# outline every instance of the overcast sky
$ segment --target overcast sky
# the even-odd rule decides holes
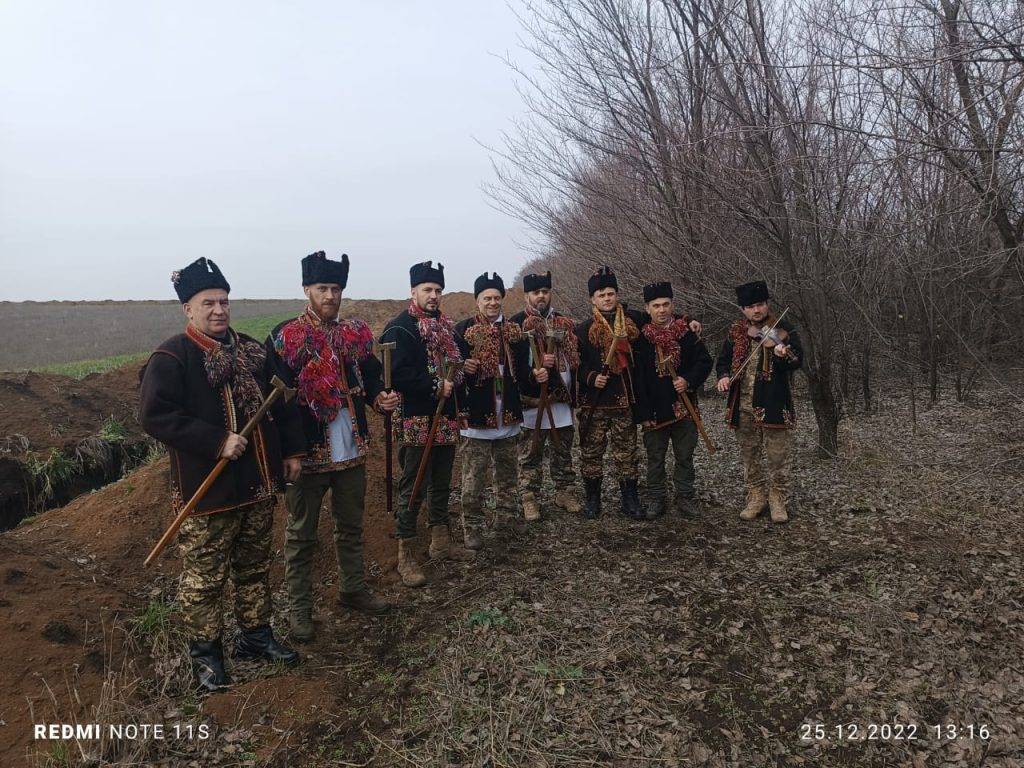
[[[216,260],[232,284],[233,298],[301,296],[299,258],[317,249],[352,256],[349,297],[387,297],[407,294],[409,264],[430,258],[444,262],[449,290],[467,289],[485,267],[512,275],[528,256],[520,245],[529,239],[522,226],[491,208],[480,186],[492,178],[489,154],[478,142],[493,145],[523,110],[511,72],[499,57],[527,58],[518,47],[519,24],[504,0],[334,0],[280,1],[0,0],[0,300],[171,298],[170,272],[203,255]]]

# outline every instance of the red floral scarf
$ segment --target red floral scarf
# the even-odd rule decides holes
[[[336,418],[347,396],[356,388],[362,388],[362,381],[358,381],[346,391],[347,382],[344,367],[345,359],[358,363],[373,354],[373,336],[367,324],[360,320],[323,321],[308,307],[303,315],[281,328],[274,338],[274,349],[297,375],[298,402],[307,408],[318,421],[329,423]],[[360,375],[356,365],[356,377]]]
[[[408,310],[409,314],[417,320],[419,333],[427,348],[427,361],[429,374],[438,379],[443,379],[447,362],[460,363],[463,359],[455,339],[454,325],[447,316],[439,312],[436,315],[423,310],[412,299]],[[464,379],[464,372],[460,369],[454,380],[454,384],[461,384]]]
[[[729,336],[733,344],[732,357],[730,371],[734,378],[740,367],[749,356],[751,348],[751,339],[747,332],[748,323],[745,319],[735,321],[729,329]]]
[[[241,339],[234,330],[229,329],[229,343],[222,343],[188,324],[186,328],[186,335],[203,351],[205,370],[209,384],[215,389],[230,386],[235,405],[248,417],[252,417],[261,406],[263,395],[254,374],[264,368],[266,357],[265,347],[254,341]]]
[[[631,342],[638,338],[639,332],[633,320],[625,314],[624,307],[620,304],[617,308],[613,322],[620,338],[617,349],[610,368],[610,373],[617,375],[622,373],[632,362],[632,351]],[[588,337],[591,343],[600,350],[603,359],[606,356],[615,336],[612,327],[601,312],[595,307],[592,312],[594,320],[589,330]]]
[[[666,369],[673,373],[677,371],[681,358],[680,341],[686,333],[690,332],[688,319],[684,317],[674,319],[664,326],[658,325],[652,321],[644,326],[642,331],[646,339],[657,349],[657,361],[665,360]]]
[[[549,324],[555,328],[561,328],[565,330],[564,340],[558,347],[557,354],[558,370],[575,370],[579,364],[579,355],[578,340],[575,334],[575,326],[570,318],[557,315],[550,311],[546,317],[541,315],[537,310],[527,306],[526,313],[523,323],[523,330],[534,335],[539,341],[545,337]]]
[[[494,323],[478,313],[474,323],[465,330],[465,340],[470,345],[473,358],[480,362],[477,377],[478,381],[497,378],[500,372],[499,365],[504,364],[509,368],[509,346],[523,340],[523,332],[518,324],[507,320],[499,323]]]

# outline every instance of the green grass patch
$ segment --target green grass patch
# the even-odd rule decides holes
[[[232,327],[238,332],[246,334],[262,342],[266,339],[272,329],[279,323],[296,317],[296,313],[287,313],[285,314],[264,315],[244,318],[232,323]]]
[[[105,421],[98,433],[99,438],[108,443],[117,444],[123,443],[129,439],[130,434],[126,426],[113,416],[109,416]]]
[[[52,448],[48,456],[44,459],[34,452],[26,455],[26,465],[34,481],[38,496],[38,501],[44,503],[55,497],[59,489],[65,486],[81,468],[79,463],[56,448]]]
[[[176,608],[171,604],[160,600],[151,600],[144,611],[132,620],[132,627],[139,636],[151,637],[168,632],[171,624],[171,618]]]
[[[511,624],[511,619],[503,614],[498,610],[493,608],[481,609],[470,613],[467,619],[470,626],[480,626],[486,628],[496,627],[499,628],[508,628]]]

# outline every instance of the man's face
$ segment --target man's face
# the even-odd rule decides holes
[[[332,283],[316,283],[304,287],[304,292],[309,302],[310,306],[321,320],[333,320],[338,316],[343,290],[340,285]]]
[[[494,288],[490,288],[483,291],[478,295],[476,300],[479,312],[487,319],[492,321],[497,319],[501,313],[503,297],[500,291]]]
[[[210,336],[220,337],[227,333],[230,321],[229,300],[227,291],[221,289],[207,289],[197,293],[183,306],[183,310],[190,323],[199,331]]]
[[[540,288],[540,289],[528,292],[525,295],[528,306],[541,314],[545,314],[550,307],[551,297],[551,289],[547,288]]]
[[[593,294],[591,298],[592,303],[599,311],[608,312],[615,310],[618,305],[618,294],[615,288],[608,287],[600,289]]]
[[[646,304],[647,311],[651,316],[653,321],[659,325],[664,325],[671,321],[673,314],[673,304],[671,298],[659,298],[651,301]]]
[[[433,312],[439,310],[443,288],[437,283],[428,282],[419,284],[411,289],[411,295],[416,304],[421,310]]]
[[[769,306],[767,302],[759,302],[754,304],[742,307],[743,315],[752,323],[762,323],[768,317],[769,311]]]

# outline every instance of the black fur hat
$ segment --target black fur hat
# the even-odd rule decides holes
[[[759,303],[768,301],[770,296],[766,282],[762,281],[754,281],[740,285],[735,288],[737,296],[737,304],[741,307],[750,306]]]
[[[173,272],[171,276],[172,283],[181,303],[188,303],[192,297],[201,291],[209,289],[221,289],[230,293],[230,287],[219,268],[213,261],[204,257],[196,260],[183,269]]]
[[[551,271],[549,270],[544,274],[528,274],[523,276],[523,288],[526,293],[544,288],[551,289],[552,287]]]
[[[644,304],[660,298],[673,298],[673,291],[671,282],[667,281],[662,281],[648,284],[643,287],[643,296]]]
[[[483,291],[490,289],[497,289],[503,298],[506,293],[504,284],[502,279],[496,272],[492,272],[492,277],[488,277],[486,272],[476,278],[474,285],[474,297],[478,297]]]
[[[444,281],[444,268],[440,261],[435,269],[431,260],[413,265],[410,269],[410,282],[412,287],[428,282],[437,283],[443,289],[445,284]]]
[[[340,262],[328,260],[324,251],[318,251],[303,258],[301,262],[302,268],[302,285],[307,286],[319,283],[338,284],[342,289],[346,288],[349,270],[349,257],[343,253]]]
[[[607,288],[614,288],[617,292],[618,288],[617,279],[612,269],[607,266],[603,266],[596,271],[588,280],[588,291],[591,296],[599,290]]]

